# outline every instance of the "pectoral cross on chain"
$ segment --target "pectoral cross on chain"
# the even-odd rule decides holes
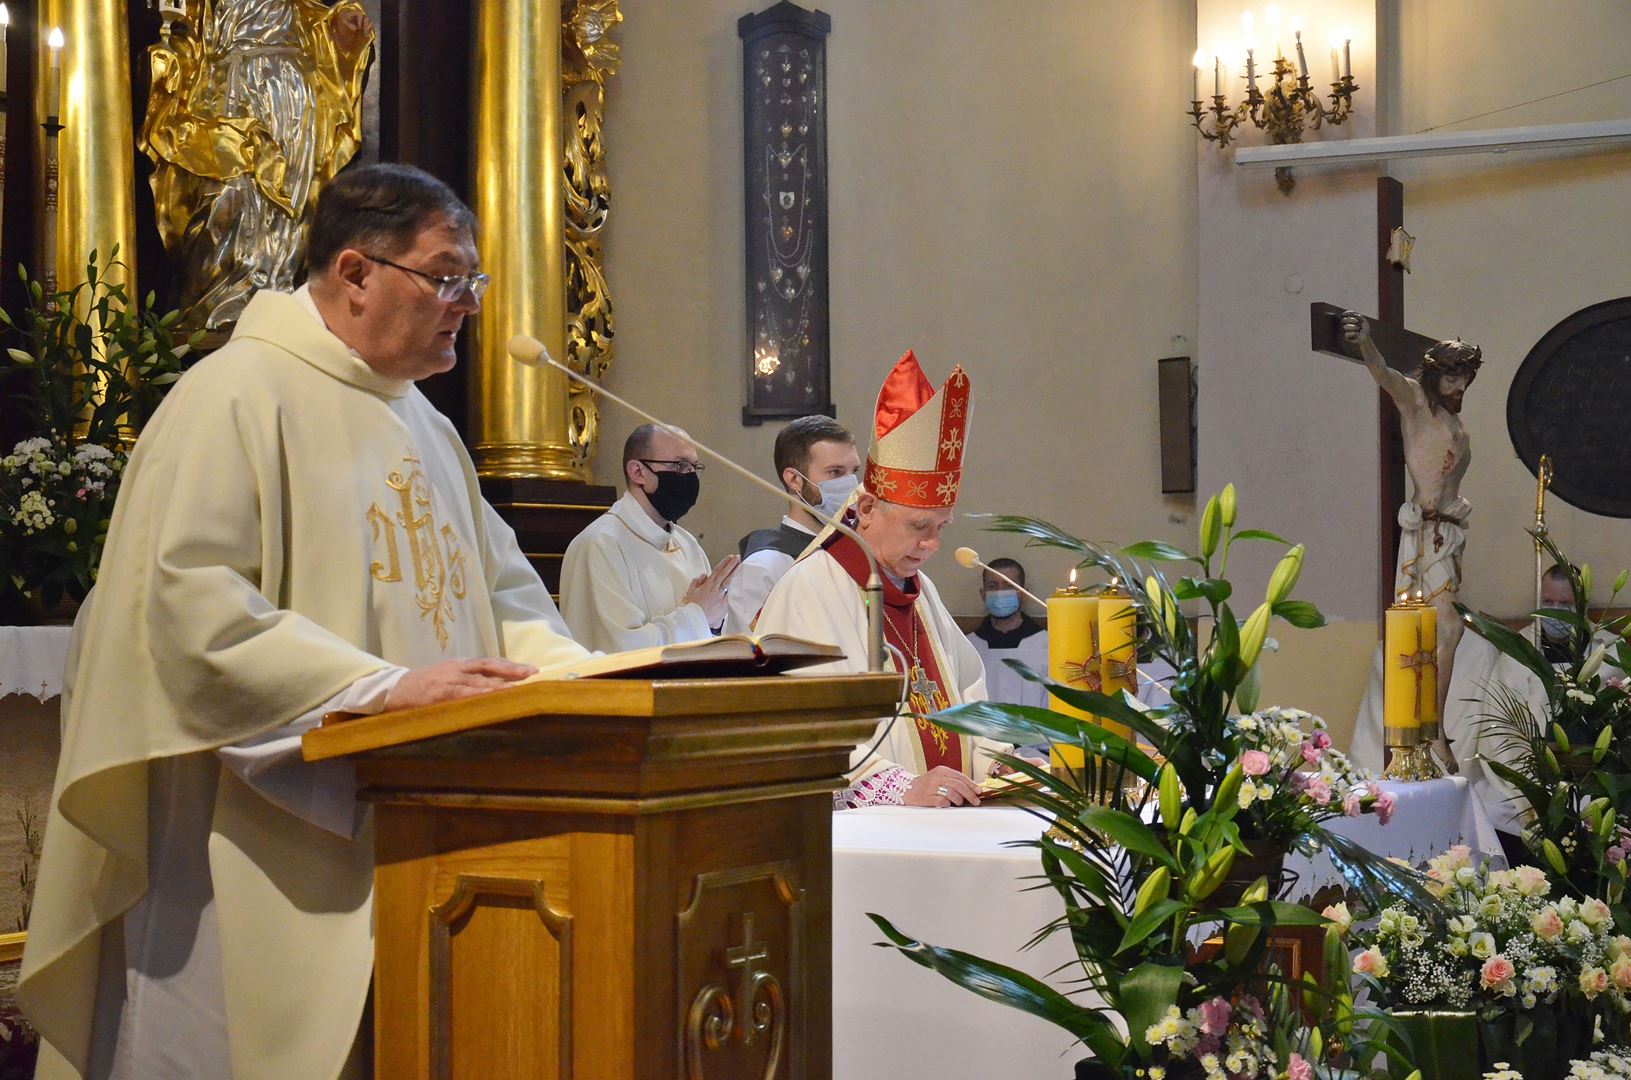
[[[926,672],[920,664],[914,663],[911,668],[910,675],[909,689],[912,694],[921,696],[924,701],[932,704],[939,688],[935,682],[928,677]]]

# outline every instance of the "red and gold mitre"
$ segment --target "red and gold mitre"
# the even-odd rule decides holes
[[[936,391],[909,349],[885,379],[876,403],[874,437],[866,459],[863,482],[865,489],[887,502],[919,508],[943,509],[955,505],[960,478],[969,417],[970,381],[961,366],[956,367],[940,390]]]

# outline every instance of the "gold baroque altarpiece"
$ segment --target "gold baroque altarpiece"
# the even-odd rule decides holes
[[[611,361],[614,329],[600,239],[610,208],[603,129],[606,79],[617,71],[620,50],[610,35],[623,18],[616,0],[488,0],[473,11],[472,202],[484,226],[478,242],[494,282],[470,336],[470,439],[478,469],[484,477],[589,481],[598,415],[590,396],[559,374],[515,365],[503,349],[512,333],[526,332],[543,339],[564,362],[598,379]],[[62,136],[62,211],[56,232],[60,282],[75,281],[88,250],[118,244],[134,278],[134,175],[127,3],[116,0],[44,0],[47,17],[64,25],[75,45],[64,52],[65,130]],[[355,146],[342,136],[329,170],[342,166]],[[336,62],[335,71],[360,76],[356,66]],[[301,9],[311,0],[292,0]]]

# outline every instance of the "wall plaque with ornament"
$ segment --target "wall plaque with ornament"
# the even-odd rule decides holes
[[[742,17],[737,28],[743,41],[745,186],[748,350],[743,424],[820,413],[835,415],[830,386],[825,38],[831,29],[831,17],[784,1],[764,11]]]

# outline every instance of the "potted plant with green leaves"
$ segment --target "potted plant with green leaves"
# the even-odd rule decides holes
[[[20,266],[28,304],[16,314],[0,310],[0,321],[9,340],[0,380],[19,402],[27,436],[0,457],[0,596],[40,617],[66,601],[82,600],[94,581],[122,472],[137,433],[181,374],[184,360],[200,339],[179,340],[174,329],[180,313],[156,311],[154,293],[134,302],[115,268],[121,267],[116,246],[106,267],[92,251],[83,282],[51,295]]]
[[[1210,1010],[1210,1025],[1228,1042],[1220,1000],[1237,1020],[1250,1015],[1251,1076],[1368,1076],[1372,1051],[1387,1042],[1385,1023],[1354,1029],[1354,1002],[1342,1005],[1349,1030],[1333,1041],[1299,1027],[1271,1039],[1251,1008],[1236,1013],[1248,997],[1260,1008],[1281,977],[1264,969],[1274,926],[1317,926],[1325,917],[1283,898],[1285,883],[1270,862],[1220,902],[1236,864],[1277,850],[1325,851],[1354,888],[1373,898],[1404,894],[1434,903],[1418,874],[1367,852],[1322,824],[1332,816],[1372,810],[1388,816],[1391,799],[1342,757],[1305,712],[1257,709],[1259,662],[1274,618],[1305,628],[1324,623],[1316,606],[1293,598],[1304,550],[1262,530],[1235,530],[1236,495],[1231,485],[1205,505],[1196,555],[1155,541],[1112,551],[1029,517],[996,517],[989,527],[1066,551],[1120,580],[1155,655],[1171,665],[1170,704],[1146,710],[1127,697],[1068,687],[1010,661],[1023,676],[1043,684],[1061,702],[1130,730],[1136,739],[1055,710],[986,702],[955,706],[932,717],[946,728],[1026,745],[1042,742],[1071,745],[1123,775],[1104,785],[1055,781],[1047,770],[1015,756],[1005,762],[1029,781],[1013,797],[1051,826],[1036,842],[1044,879],[1064,901],[1061,916],[1037,935],[1068,934],[1080,969],[1075,991],[1063,992],[1010,966],[921,942],[874,914],[891,948],[975,992],[1057,1023],[1081,1040],[1092,1055],[1080,1075],[1198,1077],[1209,1075],[1188,1034],[1174,1043],[1167,1029]],[[1235,587],[1226,575],[1231,547],[1247,540],[1287,547],[1260,601],[1243,621],[1234,616]],[[1213,632],[1204,641],[1179,608],[1182,601],[1202,601]],[[1173,563],[1193,569],[1173,582],[1159,568]],[[1220,938],[1216,949],[1196,949],[1207,938]]]

